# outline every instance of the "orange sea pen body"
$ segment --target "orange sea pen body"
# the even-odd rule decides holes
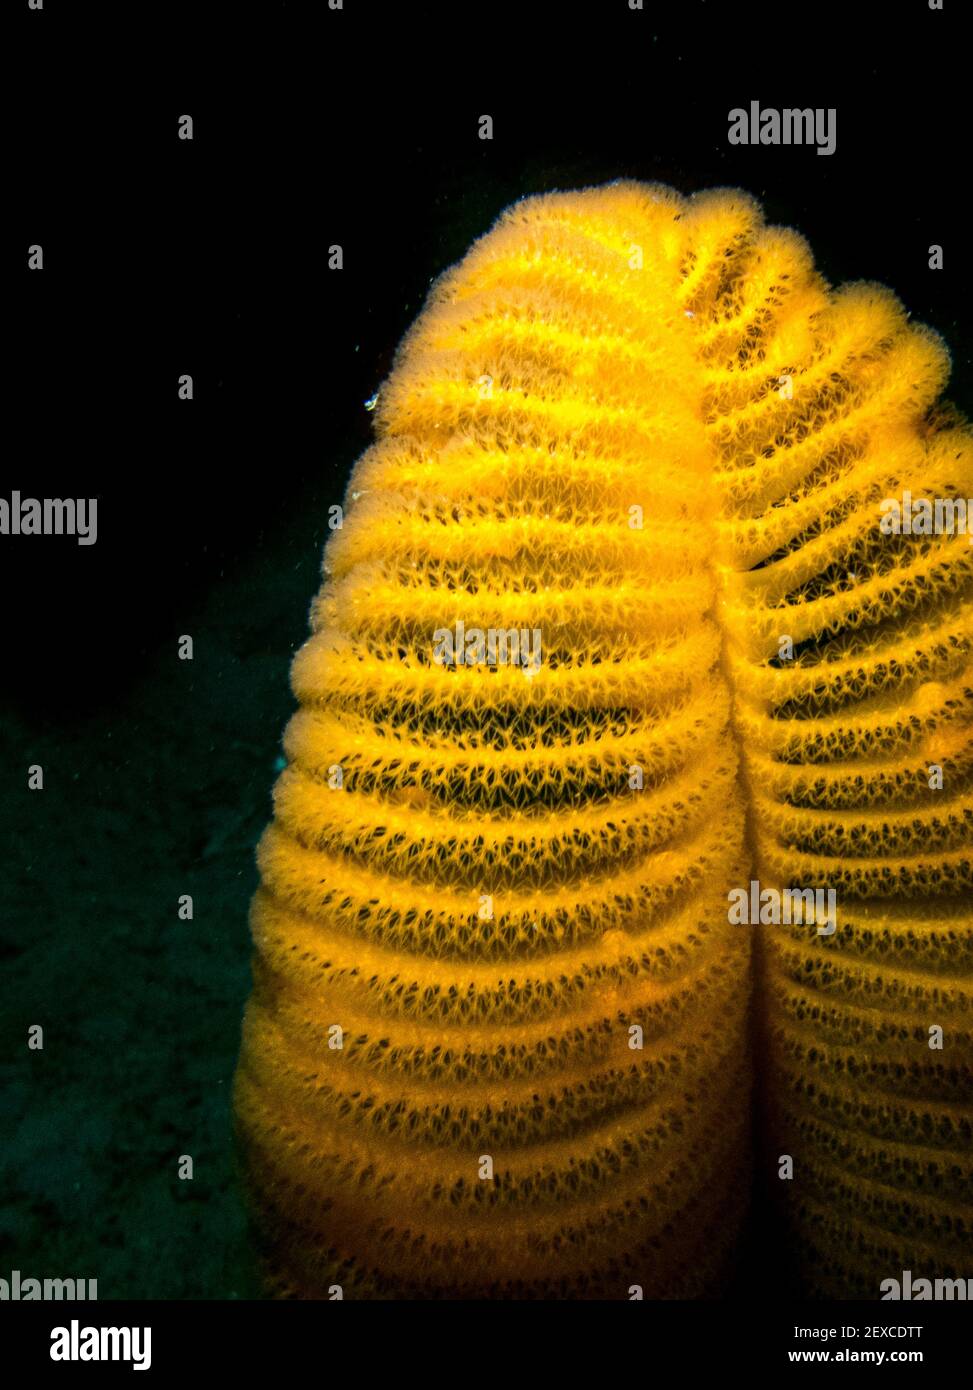
[[[880,500],[903,492],[970,496],[973,453],[966,428],[927,416],[948,371],[945,350],[882,289],[860,285],[829,294],[799,236],[766,226],[745,194],[718,192],[687,200],[660,186],[618,185],[520,202],[435,287],[379,397],[377,442],[358,462],[292,683],[301,707],[289,725],[252,915],[255,975],[236,1086],[238,1124],[258,1228],[277,1291],[302,1296],[527,1296],[692,1297],[720,1290],[746,1201],[752,1065],[768,1078],[774,1151],[792,1156],[795,1177],[780,1189],[814,1291],[878,1297],[878,1278],[924,1264],[961,1273],[970,1173],[971,606],[973,551],[965,535],[889,536],[879,530]],[[728,893],[750,881],[835,887],[838,929],[827,938],[806,925],[760,927],[757,1058],[747,1041],[753,928],[729,923]],[[442,633],[539,634],[535,670],[472,642],[473,663],[443,660]],[[928,765],[943,767],[942,788],[929,787]]]

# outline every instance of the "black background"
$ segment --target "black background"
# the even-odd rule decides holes
[[[625,0],[581,4],[397,5],[348,0],[344,11],[291,3],[90,6],[47,0],[44,12],[22,14],[24,84],[14,143],[19,176],[9,251],[26,284],[8,426],[21,434],[7,458],[4,495],[99,495],[100,538],[94,547],[6,538],[0,551],[0,584],[17,598],[5,608],[9,695],[63,718],[55,671],[71,666],[73,707],[95,708],[137,670],[142,653],[178,633],[182,600],[213,585],[236,558],[287,529],[295,510],[340,502],[351,464],[371,439],[365,401],[379,386],[434,277],[460,257],[508,203],[528,193],[632,177],[692,190],[738,185],[762,200],[768,220],[797,227],[830,280],[871,279],[893,287],[916,318],[938,329],[954,353],[950,394],[968,410],[971,394],[965,159],[969,126],[958,5],[933,13],[926,3],[750,6],[692,2],[631,12]],[[838,149],[729,146],[727,112],[756,98],[763,106],[835,107]],[[51,647],[50,627],[67,592],[72,617]],[[26,271],[26,246],[44,244],[45,271]],[[177,400],[177,378],[192,373],[194,402]],[[344,270],[327,271],[327,246],[344,247]],[[945,269],[928,270],[928,246],[944,245]],[[177,139],[178,116],[193,115],[194,141]],[[478,139],[478,117],[493,115],[494,140]],[[83,660],[97,635],[99,662]]]

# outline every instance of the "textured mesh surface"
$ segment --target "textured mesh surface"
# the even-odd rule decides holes
[[[300,707],[289,725],[253,913],[255,980],[236,1085],[236,1107],[258,1222],[278,1293],[321,1297],[337,1282],[347,1296],[599,1296],[694,1297],[716,1290],[745,1205],[750,1066],[746,1033],[752,929],[727,923],[727,890],[748,883],[835,887],[840,927],[827,939],[806,926],[761,928],[760,1007],[777,1143],[796,1160],[788,1216],[816,1289],[869,1296],[900,1269],[958,1275],[970,1174],[972,737],[970,708],[972,548],[964,535],[888,537],[878,527],[881,498],[973,494],[973,450],[963,426],[929,410],[948,372],[945,350],[877,286],[828,291],[796,234],[766,227],[746,195],[722,192],[686,200],[661,187],[622,185],[520,202],[435,287],[379,396],[376,444],[358,461],[292,682]],[[541,666],[437,664],[436,632],[538,629]],[[946,1030],[943,1051],[928,1048],[930,1026]],[[944,767],[944,788],[929,790],[931,763]]]
[[[776,1146],[794,1159],[794,1179],[778,1183],[807,1289],[823,1296],[877,1298],[881,1281],[909,1269],[933,1278],[969,1275],[973,1205],[973,722],[971,718],[973,551],[969,535],[889,535],[880,528],[882,499],[973,497],[973,450],[968,429],[933,406],[949,370],[945,350],[930,331],[912,326],[894,296],[879,287],[856,285],[826,296],[802,245],[789,234],[766,230],[750,207],[719,269],[690,304],[701,324],[705,417],[723,511],[719,555],[723,626],[757,877],[762,884],[829,887],[837,893],[837,930],[827,937],[806,926],[763,926],[757,992],[762,1040],[754,1062],[764,1070]],[[724,240],[726,203],[711,196],[695,204],[708,246]],[[794,660],[778,658],[781,636],[793,639]],[[943,1049],[930,1049],[930,1028],[943,1028]],[[942,788],[930,786],[932,768],[942,767]]]

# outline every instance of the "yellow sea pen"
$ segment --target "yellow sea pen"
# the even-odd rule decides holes
[[[970,1002],[959,975],[970,959],[972,549],[961,535],[891,538],[879,529],[880,502],[905,487],[969,495],[973,454],[966,430],[927,418],[948,360],[933,335],[910,327],[889,292],[862,286],[829,295],[797,235],[764,227],[750,198],[725,191],[687,200],[660,186],[618,185],[517,203],[436,287],[379,396],[376,442],[354,469],[344,525],[330,540],[310,638],[293,665],[296,698],[252,915],[256,975],[236,1084],[238,1121],[258,1225],[278,1292],[304,1296],[532,1296],[693,1297],[718,1289],[747,1199],[750,1060],[747,1033],[751,928],[728,921],[728,893],[746,883],[832,885],[842,907],[830,938],[805,925],[764,927],[760,998],[777,1142],[794,1158],[794,1228],[822,1289],[844,1293],[900,1259],[951,1265],[961,1245],[969,1140]]]

